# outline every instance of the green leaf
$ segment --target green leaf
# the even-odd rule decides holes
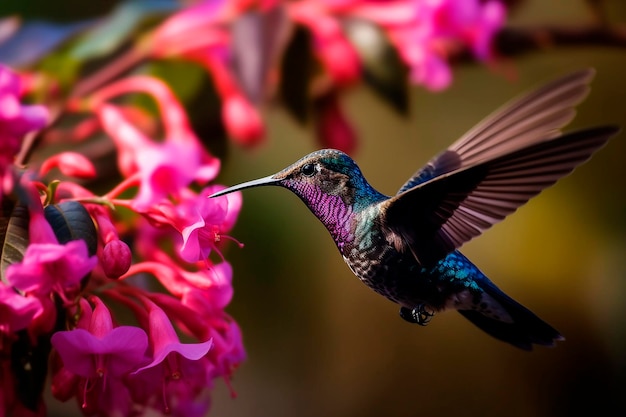
[[[86,242],[90,255],[95,255],[97,248],[97,232],[91,217],[82,204],[74,201],[68,201],[57,204],[45,206],[44,213],[46,219],[50,224],[59,242],[63,244],[73,240],[81,239]]]
[[[0,261],[0,274],[4,283],[5,281],[5,272],[9,265],[19,262],[23,259],[24,253],[28,244],[29,237],[28,230],[29,216],[28,211],[24,205],[14,205],[12,201],[5,197],[2,201],[2,213],[0,219],[0,238],[2,243]]]
[[[344,32],[359,54],[363,67],[363,74],[365,82],[372,88],[375,93],[400,114],[407,115],[409,108],[409,97],[408,69],[387,37],[379,27],[370,22],[357,19],[349,19],[344,22]]]
[[[179,4],[173,0],[135,0],[121,3],[113,11],[110,15],[106,17],[96,26],[90,30],[86,34],[68,53],[75,59],[82,60],[97,58],[112,53],[134,34],[138,26],[150,18],[162,16],[179,8]]]

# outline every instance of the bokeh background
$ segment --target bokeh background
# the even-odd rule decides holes
[[[513,416],[626,415],[626,134],[622,133],[585,165],[476,240],[461,249],[502,289],[562,332],[567,340],[554,348],[538,348],[529,354],[490,338],[453,311],[438,315],[424,328],[400,320],[397,307],[362,285],[344,264],[326,231],[295,196],[280,188],[246,190],[241,215],[233,234],[246,248],[227,247],[227,257],[234,266],[235,297],[229,309],[243,330],[248,359],[235,374],[233,385],[238,397],[232,400],[225,384],[217,383],[212,415],[223,417],[257,417],[482,416]],[[550,48],[508,58],[493,68],[467,62],[454,66],[454,85],[439,94],[417,88],[411,89],[409,117],[402,117],[385,107],[367,88],[356,88],[342,99],[360,137],[359,147],[353,156],[374,188],[391,195],[415,170],[497,107],[524,91],[570,71],[593,65],[598,71],[589,97],[581,106],[571,129],[604,124],[626,125],[626,48],[576,45]],[[271,174],[318,147],[312,129],[297,124],[283,109],[266,108],[263,115],[269,120],[268,141],[256,149],[243,149],[231,144],[220,148],[224,168],[217,182],[228,185]],[[509,26],[575,25],[587,23],[591,17],[586,2],[569,0],[549,1],[525,1],[509,19]],[[34,14],[53,17],[84,14],[85,3],[59,0],[25,2]],[[626,5],[620,0],[604,1],[608,19],[617,24],[626,24]],[[77,406],[49,401],[50,415],[76,415]],[[106,9],[110,2],[98,1],[90,7]],[[518,74],[513,80],[503,74]]]
[[[537,348],[530,354],[490,338],[453,311],[438,315],[425,328],[404,323],[397,315],[397,307],[359,283],[346,266],[325,229],[293,195],[283,189],[267,188],[245,191],[243,211],[233,234],[247,245],[242,251],[234,248],[227,253],[235,268],[235,296],[230,311],[243,328],[249,358],[233,380],[238,399],[215,394],[215,416],[320,416],[346,417],[393,416],[515,416],[626,415],[626,400],[626,136],[622,133],[585,165],[476,240],[465,245],[461,250],[505,291],[562,332],[567,340],[554,348]],[[626,124],[626,50],[593,46],[550,49],[515,57],[505,64],[514,67],[520,77],[513,82],[479,65],[465,64],[456,67],[453,87],[437,95],[417,88],[412,90],[410,118],[401,118],[380,103],[367,89],[355,90],[346,97],[347,110],[359,133],[361,145],[354,156],[369,182],[382,193],[391,194],[421,165],[510,98],[548,80],[575,69],[592,66],[598,70],[589,98],[581,105],[571,129],[603,124]],[[271,141],[253,152],[232,148],[219,181],[229,185],[275,172],[316,148],[312,132],[299,127],[282,111],[268,111]],[[572,24],[590,19],[583,1],[529,1],[510,19],[510,25]],[[621,2],[610,2],[610,18],[625,22],[626,9]]]

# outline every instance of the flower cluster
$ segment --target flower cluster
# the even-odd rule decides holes
[[[0,415],[35,416],[46,414],[42,394],[49,373],[53,396],[62,401],[75,399],[85,415],[139,415],[157,413],[200,417],[210,408],[210,391],[216,377],[228,381],[245,356],[240,329],[225,311],[233,295],[231,266],[220,251],[226,240],[242,246],[228,234],[235,224],[242,202],[238,192],[216,199],[206,198],[221,187],[213,183],[220,170],[220,160],[206,149],[223,130],[238,145],[253,146],[267,136],[262,107],[279,102],[301,123],[312,122],[322,145],[352,152],[356,145],[356,134],[341,106],[342,95],[360,82],[369,83],[385,100],[396,103],[411,83],[436,91],[451,83],[450,57],[462,53],[486,62],[494,57],[490,42],[505,21],[504,7],[496,0],[197,0],[173,8],[174,2],[148,2],[123,0],[111,16],[54,31],[55,42],[29,42],[28,61],[17,59],[10,63],[18,72],[0,63],[0,241]],[[207,101],[198,106],[193,94],[179,91],[185,80],[164,77],[166,65],[175,62],[188,70]],[[0,56],[11,57],[1,49],[14,39],[29,39],[17,20],[0,35]],[[382,65],[393,69],[382,74],[373,67]],[[219,121],[221,126],[199,124],[208,119]],[[45,33],[52,26],[43,24],[38,33]]]
[[[0,110],[0,140],[8,151],[1,165],[5,185],[1,200],[11,215],[3,218],[7,227],[3,257],[7,264],[0,287],[0,354],[2,381],[0,407],[11,415],[38,415],[44,412],[41,399],[25,403],[22,395],[42,395],[36,392],[19,392],[14,389],[38,372],[45,377],[48,354],[52,373],[52,393],[62,402],[75,397],[86,415],[132,415],[153,410],[181,415],[204,415],[210,406],[209,390],[217,377],[228,379],[245,356],[239,327],[224,311],[232,296],[232,268],[220,253],[220,243],[234,224],[241,206],[241,195],[213,200],[207,198],[219,186],[206,186],[219,172],[219,160],[206,152],[191,129],[186,114],[167,86],[154,77],[130,77],[107,85],[89,97],[90,111],[115,145],[118,169],[124,179],[105,195],[97,195],[77,182],[77,178],[93,178],[98,172],[89,159],[72,151],[57,153],[24,171],[13,163],[25,133],[43,127],[48,117],[44,107],[20,105],[18,76],[6,67],[0,67],[0,80],[4,80]],[[117,96],[140,92],[152,97],[162,110],[163,140],[156,141],[139,128],[132,112],[113,102]],[[128,308],[138,325],[120,325],[109,307],[110,303]],[[44,183],[53,168],[59,169],[68,179]],[[12,371],[17,363],[28,364],[30,375]],[[182,334],[195,343],[182,343],[175,328]],[[133,251],[123,238],[133,238]],[[7,246],[13,246],[17,254],[7,253]],[[166,291],[154,291],[158,282]],[[54,350],[45,349],[47,339]]]

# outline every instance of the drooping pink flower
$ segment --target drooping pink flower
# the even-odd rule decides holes
[[[30,197],[28,204],[30,217],[29,224],[29,242],[21,262],[15,263],[9,266],[6,271],[6,279],[9,284],[26,293],[34,295],[41,299],[49,299],[50,293],[56,293],[66,302],[70,302],[70,298],[76,294],[80,288],[80,282],[97,264],[97,257],[89,255],[86,242],[82,239],[74,240],[64,244],[59,243],[50,225],[44,217],[43,210],[39,196],[33,185],[24,177],[22,183]]]
[[[226,44],[229,38],[228,32],[218,25],[226,22],[232,12],[228,0],[203,0],[175,14],[162,23],[153,33],[150,44],[153,54],[158,57],[179,56],[191,53],[200,53],[214,47],[220,47]]]
[[[61,173],[67,176],[79,178],[92,178],[96,176],[96,171],[92,162],[83,155],[75,152],[68,151],[55,154],[45,160],[40,168],[40,175],[43,176],[49,172],[52,168],[58,168]]]
[[[32,131],[43,128],[48,123],[49,115],[47,109],[41,105],[22,105],[20,101],[21,89],[19,77],[8,68],[0,63],[0,201],[4,194],[9,192],[13,186],[13,175],[9,168],[20,149],[24,135]]]
[[[326,148],[334,148],[349,154],[355,151],[357,143],[357,135],[352,126],[344,114],[339,102],[339,97],[335,94],[331,94],[324,98],[317,101],[316,111],[317,115],[316,122],[316,131],[319,142]]]
[[[344,86],[353,83],[361,76],[361,62],[355,49],[345,36],[340,21],[335,13],[345,8],[346,4],[329,3],[306,0],[305,1],[295,2],[289,5],[289,13],[293,20],[308,27],[312,32],[314,39],[314,51],[336,84]]]
[[[41,105],[22,105],[19,98],[21,93],[19,77],[8,68],[0,64],[0,154],[3,158],[7,156],[11,157],[18,151],[23,136],[27,133],[31,131],[40,129],[46,125],[49,116],[46,108]]]
[[[203,147],[193,132],[183,108],[167,86],[161,81],[151,77],[138,76],[122,80],[107,87],[94,95],[93,102],[97,113],[104,129],[114,141],[118,149],[118,164],[123,175],[129,177],[136,176],[140,184],[139,191],[133,202],[134,208],[141,211],[167,197],[172,195],[176,196],[184,188],[194,181],[204,183],[214,178],[219,170],[219,160],[208,153]],[[138,129],[127,119],[119,108],[104,101],[115,96],[134,92],[140,92],[150,94],[158,104],[164,119],[165,136],[163,142],[155,142]]]
[[[169,319],[162,309],[148,299],[142,299],[148,310],[149,320],[149,338],[152,351],[152,361],[134,372],[130,379],[130,385],[134,396],[142,403],[151,403],[150,398],[154,397],[164,401],[161,411],[168,413],[172,412],[172,407],[182,407],[189,401],[195,401],[196,397],[211,381],[210,363],[205,357],[213,345],[211,340],[199,343],[181,343]]]
[[[219,202],[214,199],[208,199],[209,195],[224,188],[220,186],[211,186],[204,189],[196,196],[183,200],[176,206],[175,217],[171,219],[173,227],[181,233],[182,243],[180,250],[181,257],[188,262],[205,261],[212,250],[216,249],[217,244],[225,234],[232,228],[240,210],[242,202],[241,193],[228,194],[229,198]]]
[[[1,339],[3,333],[8,334],[26,328],[30,323],[34,317],[42,312],[42,307],[41,303],[37,298],[33,297],[24,296],[18,293],[12,288],[0,282],[0,348],[2,344]]]
[[[30,244],[27,248],[22,261],[11,265],[7,268],[6,277],[8,282],[16,288],[27,293],[36,295],[40,297],[46,297],[52,292],[59,294],[65,301],[69,301],[66,295],[78,291],[81,279],[87,275],[95,266],[97,262],[97,257],[88,255],[87,244],[82,240],[75,240],[64,244],[52,243]]]
[[[362,19],[373,22],[384,30],[404,61],[410,67],[410,78],[413,83],[423,85],[432,90],[439,90],[448,86],[453,76],[447,62],[448,56],[461,48],[469,48],[481,60],[491,59],[492,55],[491,45],[494,36],[503,25],[505,20],[505,10],[503,5],[496,0],[483,1],[477,0],[391,0],[387,1],[367,0],[304,0],[288,4],[293,19],[311,28],[321,50],[325,44],[324,39],[340,39],[344,37],[341,31],[333,28],[340,26],[343,19],[352,18]],[[349,54],[344,54],[343,58],[339,58],[333,63],[353,61]],[[332,65],[327,67],[332,70]]]
[[[240,93],[235,93],[223,98],[222,109],[222,117],[226,129],[235,141],[245,146],[257,144],[261,138],[265,135],[265,129],[263,121],[257,109]]]
[[[176,57],[194,61],[205,67],[213,78],[216,89],[222,100],[222,119],[226,130],[233,139],[244,146],[257,144],[265,135],[265,127],[258,108],[252,103],[239,86],[231,67],[231,33],[227,28],[242,14],[253,7],[263,10],[276,6],[277,2],[273,0],[255,1],[246,1],[205,0],[178,13],[167,20],[155,30],[150,43],[154,55],[161,57]]]
[[[73,330],[56,332],[51,339],[52,344],[61,357],[65,369],[82,378],[79,385],[83,409],[87,412],[114,413],[125,415],[130,411],[131,403],[130,394],[122,380],[127,374],[145,364],[148,341],[146,333],[140,328],[132,326],[124,326],[114,327],[109,310],[99,298],[93,297],[95,305],[88,328],[77,328]]]

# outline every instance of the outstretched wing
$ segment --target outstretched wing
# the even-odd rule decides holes
[[[537,90],[512,101],[490,115],[465,134],[445,151],[434,158],[412,176],[399,190],[399,194],[437,176],[479,163],[533,144],[553,138],[560,134],[560,129],[572,120],[575,115],[574,107],[582,101],[589,92],[589,83],[595,74],[594,69],[585,69],[568,75],[552,82]]]
[[[422,266],[430,265],[512,213],[532,197],[551,185],[588,159],[620,130],[611,126],[594,128],[566,134],[549,140],[540,141],[509,153],[456,169],[426,181],[385,201],[382,206],[381,224],[389,239],[400,251],[410,250]]]

